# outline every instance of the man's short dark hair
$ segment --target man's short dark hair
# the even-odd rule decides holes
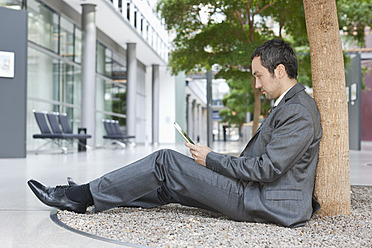
[[[279,39],[274,39],[267,41],[260,46],[256,48],[251,57],[252,61],[255,57],[260,57],[262,66],[268,69],[271,74],[274,74],[274,71],[279,64],[283,64],[290,79],[291,78],[296,79],[298,74],[297,71],[298,69],[297,58],[293,49],[288,43],[283,40]]]

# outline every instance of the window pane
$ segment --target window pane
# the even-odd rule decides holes
[[[59,81],[59,62],[58,60],[29,47],[28,50],[28,96],[46,100],[50,100],[59,101],[59,94],[60,90]]]
[[[126,114],[126,85],[114,83],[110,80],[105,80],[101,78],[97,78],[97,98],[96,96],[97,101],[96,106],[98,110],[120,114]]]
[[[22,0],[0,0],[0,7],[5,7],[18,10],[22,8]]]
[[[112,68],[113,64],[112,55],[112,51],[107,48],[105,50],[105,75],[109,77],[112,77]]]
[[[96,63],[97,63],[96,69],[98,73],[103,74],[104,74],[105,68],[105,48],[102,44],[98,43],[97,46],[97,56],[96,54],[97,59]]]
[[[112,51],[104,46],[102,44],[98,43],[97,48],[97,72],[103,75],[110,77],[112,77],[112,66],[113,62],[112,57]]]
[[[75,55],[74,57],[74,61],[77,63],[81,63],[82,53],[82,34],[80,29],[76,27],[75,28],[75,34],[74,51]]]
[[[48,8],[38,2],[34,0],[29,0],[27,5],[29,21],[28,19],[28,39],[36,43],[57,53],[58,53],[58,29],[59,17],[53,12]]]
[[[111,84],[110,87],[111,85],[110,93],[111,91],[112,112],[120,114],[126,114],[126,87],[120,84]]]
[[[64,102],[75,105],[80,106],[81,100],[81,72],[80,68],[67,64],[63,63],[62,66],[61,77],[62,87],[62,91]]]
[[[60,55],[64,57],[67,57],[68,59],[73,60],[74,54],[74,25],[65,19],[61,17],[60,34]]]
[[[127,76],[126,67],[122,65],[115,61],[113,63],[112,79],[117,83],[126,83],[127,81]]]

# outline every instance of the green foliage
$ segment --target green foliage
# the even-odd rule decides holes
[[[283,37],[294,47],[298,57],[299,67],[299,73],[298,80],[305,85],[312,86],[310,57],[303,4],[303,0],[200,0],[162,0],[158,3],[157,10],[165,21],[168,30],[174,32],[173,48],[169,62],[173,75],[185,70],[186,74],[209,70],[214,65],[219,65],[219,71],[216,76],[227,80],[230,87],[230,93],[223,99],[224,105],[230,109],[219,112],[224,122],[241,125],[245,120],[246,111],[253,112],[254,100],[250,79],[251,75],[250,70],[250,56],[255,48],[267,40],[277,37]],[[370,0],[337,0],[340,29],[347,33],[351,40],[355,40],[360,44],[364,44],[364,26],[371,26],[372,4]],[[279,35],[275,35],[271,27],[267,25],[269,19],[279,25]],[[261,114],[266,113],[269,104],[263,99]]]
[[[254,104],[252,95],[253,95],[250,82],[248,77],[248,79],[237,80],[231,79],[226,82],[229,84],[230,89],[230,93],[224,96],[223,101],[224,106],[228,107],[228,109],[220,110],[219,114],[222,119],[222,122],[227,122],[229,126],[233,124],[236,124],[240,126],[245,123],[246,119],[246,112],[253,112],[253,104]]]
[[[273,20],[279,27],[279,38],[285,37],[290,42],[293,47],[304,46],[309,46],[306,28],[305,16],[303,4],[303,0],[278,0],[272,8],[267,8],[262,14],[266,19],[269,18]]]
[[[365,27],[367,26],[372,27],[372,1],[368,0],[336,0],[337,5],[338,15],[340,29],[345,33],[351,42],[356,41],[358,46],[365,47]]]
[[[253,27],[248,26],[250,13],[269,4],[274,1],[247,1],[227,0],[223,1],[167,0],[163,0],[158,3],[157,9],[161,14],[165,21],[168,29],[174,31],[176,36],[173,42],[174,51],[170,55],[170,64],[172,68],[172,73],[176,74],[181,71],[188,73],[204,69],[209,70],[212,65],[216,64],[220,65],[223,71],[236,70],[236,67],[241,67],[248,68],[250,64],[250,55],[257,46],[262,43],[259,33],[254,33]],[[247,2],[250,2],[252,8],[247,10]]]
[[[114,95],[115,101],[112,101],[112,111],[116,113],[124,114],[124,115],[126,114],[127,104],[126,106],[127,101],[126,100],[127,96],[126,92],[119,92]],[[115,117],[112,119],[119,120],[119,125],[122,126],[126,126],[126,119],[122,118],[117,118]]]

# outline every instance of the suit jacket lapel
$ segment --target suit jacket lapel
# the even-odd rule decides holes
[[[291,88],[280,102],[277,107],[279,107],[283,105],[290,99],[299,92],[305,89],[305,88],[302,84],[298,82],[297,84],[292,87],[292,90]],[[247,148],[248,148],[250,144],[254,141],[256,136],[258,135],[262,128],[264,124],[264,123],[268,118],[271,113],[271,111],[264,121],[260,126],[252,137],[248,142],[246,146],[242,152],[241,152],[240,156],[242,156]]]

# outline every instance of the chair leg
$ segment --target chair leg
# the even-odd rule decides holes
[[[127,148],[126,147],[126,144],[117,140],[113,140],[112,143],[117,145],[121,147],[123,149]]]
[[[104,145],[102,146],[104,147],[108,147],[110,145],[114,145],[115,147],[119,146],[120,148],[124,149],[126,148],[126,144],[123,142],[116,140],[108,140],[110,141],[105,141]]]
[[[38,151],[42,149],[40,148],[42,148],[52,142],[52,140],[49,140],[43,144],[36,149],[35,154],[38,154]]]
[[[37,154],[41,152],[41,148],[42,148],[51,143],[56,145],[61,149],[62,153],[66,154],[68,152],[68,148],[60,144],[61,140],[55,141],[57,140],[51,139],[49,140],[40,146],[35,150],[35,154]]]
[[[61,149],[63,154],[67,154],[68,152],[68,148],[65,146],[63,146],[63,140],[57,140],[59,141],[52,140],[53,142],[54,143]]]
[[[136,143],[129,140],[127,140],[126,143],[131,147],[137,146],[136,145]]]

